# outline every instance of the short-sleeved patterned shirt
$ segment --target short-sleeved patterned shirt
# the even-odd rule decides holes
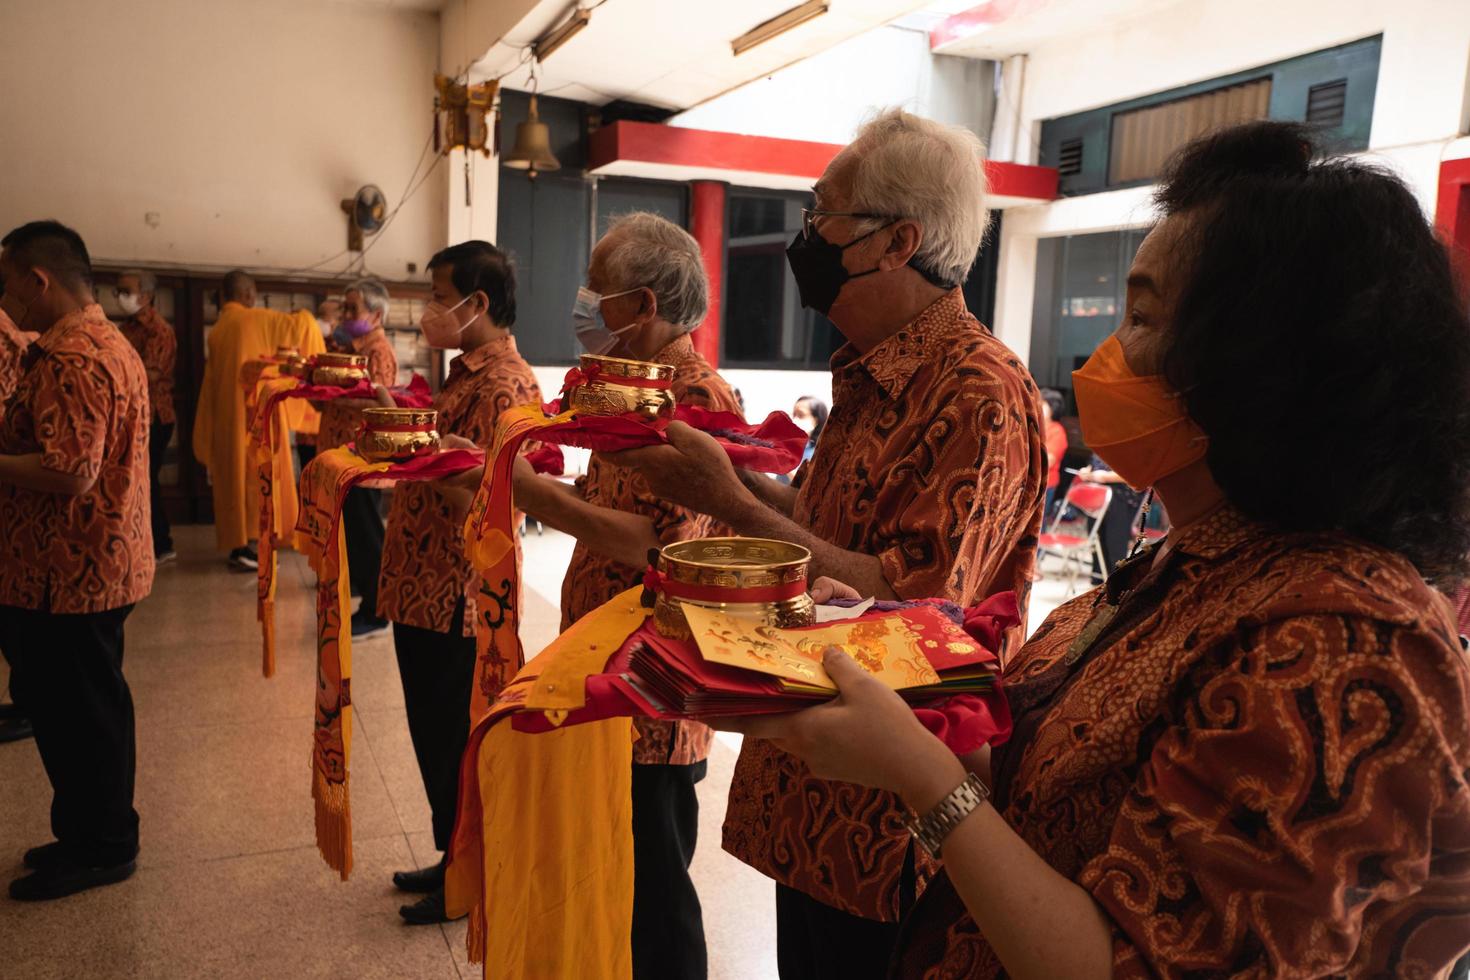
[[[396,386],[398,369],[395,352],[383,329],[378,328],[354,341],[354,352],[367,357],[367,372],[371,383],[388,387]],[[320,426],[316,444],[320,452],[343,446],[354,441],[362,419],[360,409],[344,407],[339,401],[322,402]]]
[[[23,356],[30,343],[28,337],[21,332],[4,312],[0,310],[0,419],[5,415],[5,405],[14,391],[23,372]]]
[[[159,424],[171,424],[175,422],[174,381],[177,350],[177,340],[173,328],[151,305],[132,317],[125,319],[118,325],[124,336],[139,354],[147,371],[156,375],[149,382],[149,391],[154,421]]]
[[[968,605],[998,591],[1014,590],[1025,611],[1044,497],[1045,469],[1037,391],[1023,363],[970,315],[957,288],[937,300],[914,321],[861,356],[849,344],[832,357],[834,404],[813,458],[802,470],[793,519],[823,540],[847,550],[879,557],[886,580],[901,599],[941,596]],[[729,853],[774,879],[831,906],[867,918],[895,922],[900,915],[901,874],[912,843],[895,795],[813,778],[803,763],[759,738],[745,740],[732,781],[723,842]],[[935,868],[922,853],[917,855],[920,884]]]
[[[1339,533],[1276,533],[1227,508],[1185,531],[1159,570],[1151,573],[1152,551],[1121,567],[1104,588],[1058,608],[1005,669],[1016,734],[991,756],[996,805],[1012,828],[1053,868],[1091,893],[1113,925],[1115,977],[1440,977],[1470,946],[1470,671],[1449,605],[1402,556]],[[907,923],[899,977],[999,977],[1004,972],[947,880],[940,877],[924,895]],[[1090,620],[1111,604],[1117,613],[1089,645],[1077,639]]]
[[[648,516],[661,544],[730,533],[707,516],[678,507],[654,495],[645,478],[634,470],[613,466],[594,456],[578,485],[586,501],[600,507]],[[643,568],[633,568],[596,554],[578,541],[564,581],[561,604],[563,631],[584,615],[642,581]],[[688,335],[682,335],[653,356],[652,361],[675,366],[671,389],[678,404],[741,414],[733,390],[696,351]],[[669,722],[638,718],[634,721],[639,737],[634,747],[634,763],[688,765],[706,759],[713,736],[708,726],[693,722]]]
[[[87,491],[75,496],[35,491],[0,482],[0,604],[64,614],[101,612],[137,602],[151,591],[154,563],[149,508],[148,443],[150,417],[147,380],[140,358],[97,304],[89,305],[60,319],[26,352],[30,365],[21,378],[0,427],[0,455],[40,454],[43,468],[95,481]]]
[[[378,615],[391,621],[440,632],[449,631],[457,601],[465,597],[464,635],[473,635],[475,616],[473,571],[463,552],[463,525],[434,488],[422,482],[403,482],[396,487],[386,525],[379,586]],[[454,359],[443,387],[435,398],[438,432],[464,437],[488,449],[493,441],[496,421],[508,408],[541,402],[541,394],[532,369],[519,354],[513,337],[495,339]]]

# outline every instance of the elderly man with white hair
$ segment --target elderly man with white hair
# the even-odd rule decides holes
[[[686,231],[654,213],[633,213],[616,220],[592,251],[585,288],[579,290],[572,315],[577,335],[589,352],[673,365],[672,393],[679,404],[740,414],[734,392],[694,348],[688,334],[703,321],[708,307],[708,285],[698,244]],[[704,978],[706,955],[700,904],[688,871],[699,827],[695,784],[704,777],[712,733],[704,724],[637,719],[632,786],[635,869],[632,951],[635,977]],[[514,484],[516,504],[531,516],[578,539],[561,592],[562,629],[641,581],[650,551],[668,543],[727,532],[697,510],[674,505],[652,490],[636,472],[594,457],[585,476],[572,487],[536,475],[523,459],[518,461]]]
[[[787,256],[804,304],[829,317],[849,342],[832,358],[834,400],[821,442],[790,488],[746,472],[738,475],[713,439],[675,422],[668,430],[671,445],[630,451],[610,458],[639,468],[656,494],[703,511],[740,534],[785,539],[812,549],[816,574],[850,584],[867,596],[912,599],[943,596],[966,605],[998,591],[1015,590],[1024,612],[1043,504],[1045,476],[1037,391],[1022,362],[967,311],[961,287],[980,247],[988,222],[982,145],[973,134],[892,109],[872,119],[828,166]],[[814,778],[799,759],[753,737],[745,741],[733,780],[724,832],[725,849],[777,881],[778,956],[782,977],[883,977],[902,917],[936,866],[914,849],[897,796]],[[831,594],[831,584],[818,581],[812,590],[820,602]]]
[[[151,518],[155,559],[160,564],[176,559],[160,481],[160,473],[176,421],[174,401],[174,379],[177,351],[177,339],[173,328],[155,308],[157,288],[156,279],[152,273],[134,269],[119,274],[113,293],[125,317],[116,325],[139,354],[147,374],[151,412],[149,439],[149,471]]]

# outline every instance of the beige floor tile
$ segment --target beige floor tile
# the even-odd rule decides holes
[[[357,843],[355,878],[343,884],[334,875],[303,873],[317,859],[314,849],[299,848],[163,868],[143,866],[130,881],[54,903],[32,905],[0,904],[0,930],[6,937],[0,976],[38,980],[83,977],[209,977],[224,980],[271,977],[456,978],[459,972],[443,932],[436,928],[408,928],[397,917],[398,895],[388,882],[391,872],[411,863],[407,841],[400,835]]]
[[[361,728],[369,741],[391,804],[404,831],[413,834],[422,832],[432,836],[431,813],[409,734],[405,711],[401,709],[368,710],[359,705],[357,711]]]

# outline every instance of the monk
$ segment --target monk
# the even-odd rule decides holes
[[[208,338],[205,376],[201,386],[193,433],[193,453],[209,470],[212,485],[217,546],[229,552],[228,563],[236,571],[253,572],[258,566],[258,557],[250,544],[258,516],[249,502],[246,456],[248,435],[244,396],[238,381],[242,364],[272,354],[278,346],[294,347],[306,356],[325,352],[320,331],[310,310],[289,314],[256,307],[257,288],[253,279],[241,269],[225,275],[220,293],[224,304]]]
[[[32,848],[22,858],[28,873],[10,882],[10,897],[23,902],[49,900],[123,880],[135,872],[139,819],[133,804],[135,753],[133,702],[122,669],[125,621],[134,605],[152,590],[154,563],[148,511],[148,443],[150,412],[147,379],[142,361],[95,301],[89,252],[77,232],[54,221],[35,221],[0,238],[1,302],[18,328],[45,331],[31,348],[0,428],[0,649],[10,664],[13,694],[35,728],[37,748],[54,791],[49,815],[55,840]]]

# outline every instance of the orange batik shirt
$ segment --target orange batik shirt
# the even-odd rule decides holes
[[[1005,678],[1016,730],[992,755],[993,802],[1006,821],[1049,865],[1092,894],[1113,930],[1113,977],[1439,977],[1470,945],[1470,672],[1451,609],[1403,556],[1339,533],[1282,533],[1252,522],[1228,507],[1183,532],[1160,566],[1151,551],[1119,567],[1106,586],[1057,608],[1007,667]],[[939,878],[906,921],[899,976],[930,979],[1001,977],[1003,970],[946,878]],[[1113,616],[1101,630],[1085,628],[1100,613]]]
[[[392,345],[382,328],[377,328],[363,336],[353,340],[354,353],[367,357],[368,379],[374,384],[392,388],[397,382],[397,361]],[[316,444],[319,452],[353,443],[362,420],[360,409],[343,406],[338,400],[321,403],[321,422]]]
[[[174,378],[177,350],[177,340],[173,327],[150,305],[119,324],[119,329],[138,353],[147,371],[155,376],[149,379],[149,393],[154,422],[162,425],[174,423],[176,419],[174,401]]]
[[[474,634],[475,613],[473,572],[463,550],[463,519],[457,519],[438,492],[429,483],[405,482],[396,485],[385,531],[379,587],[378,614],[391,621],[439,632],[449,631],[458,600],[467,599],[462,631],[467,637]],[[493,441],[496,420],[509,407],[541,403],[541,394],[532,369],[519,354],[513,337],[495,339],[454,359],[443,387],[435,399],[438,432],[457,435],[488,449]]]
[[[834,403],[814,456],[801,472],[793,520],[828,543],[879,558],[886,581],[904,599],[943,597],[968,605],[998,591],[1015,590],[1024,620],[1044,497],[1045,471],[1037,391],[1023,363],[967,312],[958,287],[935,302],[910,324],[863,355],[847,344],[832,357]],[[801,761],[760,739],[746,738],[734,773],[724,831],[725,850],[777,881],[854,915],[890,922],[900,918],[900,879],[911,843],[901,803],[893,794],[814,778]],[[917,853],[920,885],[935,866]]]
[[[577,486],[588,504],[650,517],[660,544],[730,533],[707,516],[675,506],[653,494],[645,478],[634,470],[618,467],[594,456]],[[644,568],[633,568],[597,554],[579,540],[564,579],[561,602],[563,631],[589,612],[642,582]],[[696,351],[689,337],[684,334],[656,353],[651,361],[675,366],[670,390],[678,404],[742,414],[732,389]],[[671,722],[638,717],[633,720],[639,736],[634,746],[634,763],[690,765],[707,758],[713,732],[705,725],[694,722]]]
[[[0,310],[0,418],[5,414],[5,405],[14,391],[23,371],[22,358],[31,340],[21,332],[4,312]]]
[[[149,508],[148,443],[150,413],[147,380],[141,360],[98,305],[91,304],[62,318],[33,343],[26,356],[31,365],[22,376],[0,424],[0,455],[40,454],[43,468],[95,481],[87,491],[76,496],[34,491],[0,481],[0,604],[60,614],[96,613],[136,603],[151,591],[154,565]]]

